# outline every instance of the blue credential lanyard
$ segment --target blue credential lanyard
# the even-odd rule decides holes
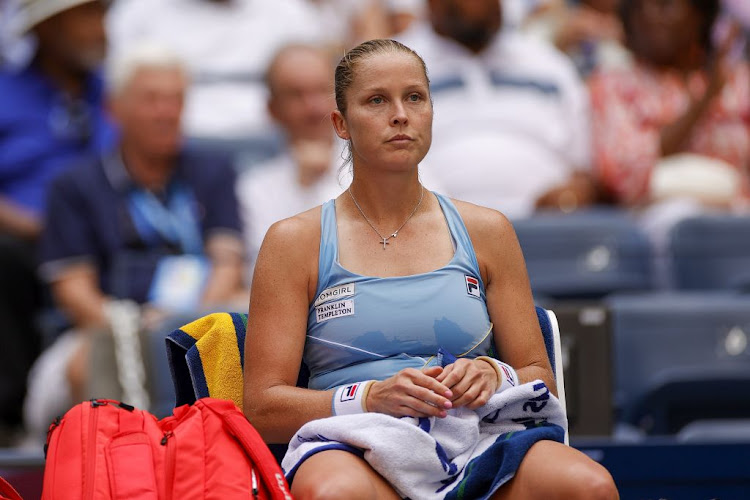
[[[166,205],[159,200],[154,194],[144,189],[136,189],[129,194],[129,208],[136,229],[147,244],[156,244],[165,241],[179,246],[185,254],[203,255],[203,243],[199,227],[199,219],[194,198],[191,191],[181,183],[175,182],[169,186]]]

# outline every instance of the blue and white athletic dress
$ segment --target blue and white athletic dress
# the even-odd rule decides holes
[[[450,230],[455,252],[449,263],[440,269],[422,274],[394,277],[371,277],[354,274],[339,264],[336,215],[334,201],[330,200],[322,206],[319,272],[316,299],[310,306],[304,360],[310,370],[309,388],[324,390],[348,383],[370,379],[383,380],[405,368],[439,364],[436,355],[440,347],[456,357],[490,355],[493,343],[492,329],[487,310],[485,293],[474,249],[465,226],[454,204],[446,197],[436,194]]]
[[[349,383],[387,378],[407,367],[441,365],[451,357],[492,355],[492,330],[475,252],[464,224],[451,200],[436,194],[449,228],[455,250],[453,258],[442,268],[427,273],[398,277],[368,277],[352,273],[339,265],[336,217],[333,200],[323,205],[321,219],[322,228],[317,295],[309,310],[308,336],[303,357],[311,373],[309,387],[320,391],[339,386],[344,395]],[[486,500],[514,475],[528,449],[541,438],[563,442],[566,424],[564,410],[542,381],[538,380],[497,391],[483,407],[473,410],[462,407],[450,409],[445,417],[396,417],[376,412],[335,413],[333,417],[316,419],[304,424],[291,440],[281,466],[290,485],[301,464],[312,455],[327,450],[347,451],[363,458],[404,498],[449,500],[458,499]]]

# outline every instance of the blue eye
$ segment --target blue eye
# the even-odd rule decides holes
[[[381,97],[373,97],[371,100],[372,103],[375,104],[380,104],[383,102],[383,98]]]
[[[410,95],[409,96],[409,100],[412,102],[416,102],[420,100],[421,100],[421,96],[418,94],[412,94]]]

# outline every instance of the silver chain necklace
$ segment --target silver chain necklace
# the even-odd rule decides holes
[[[389,239],[396,238],[398,233],[414,215],[420,206],[424,196],[424,187],[422,186],[420,198],[418,202],[411,213],[401,225],[400,227],[393,232],[390,236],[384,237],[365,214],[358,203],[353,194],[350,186],[347,190],[356,207],[362,216],[379,237],[382,241],[383,249],[385,251]]]

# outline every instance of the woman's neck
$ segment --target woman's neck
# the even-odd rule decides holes
[[[420,198],[423,188],[419,180],[417,168],[402,172],[392,172],[374,171],[354,166],[354,177],[349,189],[360,208],[371,221],[377,225],[390,226],[396,223],[401,223],[414,209]],[[351,208],[358,209],[353,203]]]

